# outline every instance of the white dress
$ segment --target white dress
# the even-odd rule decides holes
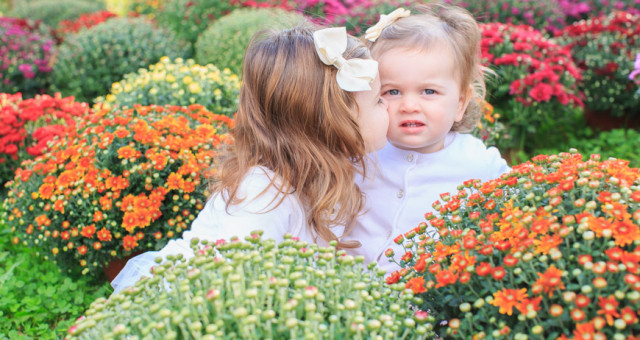
[[[440,194],[447,192],[453,194],[457,193],[457,186],[470,179],[479,179],[485,181],[497,178],[511,169],[500,155],[499,150],[493,147],[488,148],[477,138],[469,134],[449,133],[445,140],[445,147],[437,152],[424,154],[409,150],[399,149],[388,143],[383,149],[372,155],[373,160],[377,163],[367,168],[367,178],[358,177],[358,183],[366,199],[364,213],[358,218],[353,230],[343,241],[350,239],[362,240],[363,247],[352,251],[357,255],[365,255],[365,263],[377,261],[380,268],[385,269],[388,274],[398,269],[397,265],[389,261],[382,253],[389,248],[393,248],[397,263],[405,251],[393,242],[393,238],[409,231],[425,221],[424,214],[428,212],[436,213],[431,204],[440,198]]]
[[[151,276],[150,270],[152,266],[157,265],[154,258],[161,256],[165,259],[167,255],[181,253],[187,258],[193,257],[194,253],[190,246],[190,241],[195,237],[212,241],[223,239],[228,240],[233,236],[237,236],[243,239],[253,231],[259,229],[263,231],[262,239],[273,239],[277,242],[282,242],[284,233],[289,233],[303,241],[320,244],[326,247],[326,242],[319,237],[307,226],[305,209],[297,194],[293,193],[287,194],[283,197],[275,187],[269,185],[273,176],[273,172],[263,167],[254,167],[247,173],[238,190],[238,196],[246,199],[240,204],[227,207],[221,196],[217,195],[209,199],[205,206],[193,222],[190,229],[184,232],[181,238],[169,241],[166,246],[159,251],[150,251],[139,255],[129,260],[124,268],[111,283],[116,293],[132,285],[143,276]],[[334,233],[341,235],[345,227],[336,227]],[[275,181],[279,185],[281,181]]]

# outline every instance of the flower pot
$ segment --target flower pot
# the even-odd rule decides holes
[[[128,261],[130,259],[142,253],[141,252],[137,252],[123,258],[116,258],[109,262],[104,268],[104,272],[109,282],[112,282],[119,273],[124,267]]]
[[[625,115],[618,117],[612,115],[610,110],[602,111],[593,110],[585,107],[584,112],[584,116],[588,126],[598,131],[607,131],[620,128],[640,128],[640,116],[635,116]]]

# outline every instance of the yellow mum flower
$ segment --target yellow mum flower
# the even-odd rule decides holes
[[[197,83],[192,83],[189,85],[189,89],[191,93],[197,94],[202,92],[202,90],[201,86]]]

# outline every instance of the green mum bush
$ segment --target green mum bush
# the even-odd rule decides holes
[[[215,22],[200,36],[195,46],[196,51],[195,56],[196,62],[203,65],[210,63],[222,69],[227,68],[237,74],[241,74],[243,57],[247,46],[254,34],[262,30],[271,28],[282,29],[292,27],[306,19],[300,14],[279,9],[269,8],[245,8],[237,10]]]
[[[42,0],[33,2],[25,1],[14,1],[14,6],[8,15],[12,17],[25,18],[36,20],[40,20],[52,28],[55,29],[62,20],[72,20],[77,18],[82,14],[96,12],[105,9],[105,4],[101,1],[71,0]]]
[[[65,95],[73,95],[80,101],[90,102],[93,98],[108,93],[111,84],[121,79],[124,75],[138,70],[159,61],[162,56],[167,56],[171,58],[182,57],[188,57],[188,44],[176,39],[175,35],[168,31],[155,28],[151,22],[141,18],[114,18],[79,33],[68,37],[60,47],[55,66],[51,75],[53,89]]]
[[[141,69],[136,73],[126,74],[122,80],[113,84],[109,95],[96,98],[96,102],[109,106],[126,106],[131,107],[135,104],[148,105],[152,104],[161,105],[172,105],[187,106],[191,104],[200,104],[212,112],[231,116],[236,112],[240,87],[240,81],[237,75],[233,74],[227,69],[221,71],[216,67],[210,64],[205,66],[197,65],[193,59],[185,60],[178,58],[172,61],[169,57],[162,57],[159,63],[152,65],[147,69]]]
[[[382,280],[383,272],[366,271],[363,266],[364,259],[345,255],[344,251],[336,251],[335,246],[323,247],[295,240],[289,235],[278,245],[272,240],[262,240],[258,230],[243,243],[236,239],[228,243],[218,241],[215,245],[203,241],[204,247],[196,251],[196,256],[186,261],[180,256],[172,257],[154,268],[154,277],[141,279],[136,285],[106,299],[100,298],[95,301],[82,319],[69,329],[70,339],[88,339],[98,337],[106,339],[125,338],[150,339],[154,338],[247,339],[317,339],[423,339],[432,335],[427,313],[409,309],[409,303],[415,299],[413,293],[402,286],[388,287]],[[193,248],[198,249],[196,239]]]
[[[159,25],[167,28],[175,32],[179,38],[183,39],[191,43],[195,43],[202,32],[205,31],[210,24],[232,11],[235,6],[231,3],[234,1],[206,0],[166,0],[157,14],[156,19]]]

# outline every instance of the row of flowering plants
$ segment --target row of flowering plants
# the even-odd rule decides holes
[[[579,84],[579,89],[585,93],[585,106],[591,110],[600,112],[607,111],[613,116],[627,116],[636,117],[640,116],[640,97],[636,92],[640,89],[639,85],[631,80],[629,76],[634,68],[634,59],[640,51],[640,14],[634,14],[620,11],[587,20],[580,21],[566,27],[557,34],[556,39],[571,49],[571,54],[582,71],[584,79]]]
[[[482,62],[493,71],[496,75],[487,74],[487,100],[502,114],[503,120],[508,127],[509,140],[502,141],[497,145],[503,149],[515,148],[522,150],[526,144],[531,145],[549,141],[550,128],[557,136],[559,127],[571,122],[576,113],[583,104],[577,85],[582,78],[581,71],[573,61],[569,50],[547,38],[539,31],[530,26],[498,23],[480,24],[482,34],[481,47]]]
[[[63,136],[68,128],[73,128],[76,124],[75,118],[82,118],[89,115],[91,111],[87,103],[76,102],[73,97],[63,97],[58,93],[53,96],[47,95],[37,95],[33,98],[23,99],[21,93],[12,94],[0,93],[0,183],[4,183],[13,177],[15,170],[23,160],[32,159],[45,153],[48,149],[48,143],[58,136]]]
[[[187,229],[206,199],[206,179],[218,146],[231,141],[227,131],[232,121],[226,116],[214,114],[197,105],[187,107],[169,106],[138,106],[128,109],[100,109],[77,124],[76,129],[70,129],[65,137],[53,143],[49,152],[31,161],[23,162],[12,181],[8,183],[7,214],[1,217],[11,228],[15,242],[23,242],[38,250],[44,258],[53,260],[66,270],[94,276],[100,275],[101,269],[111,261],[139,252],[158,249],[173,237],[179,236],[183,230]]]
[[[118,16],[114,13],[106,10],[82,14],[78,18],[66,20],[62,20],[57,27],[56,32],[58,36],[63,37],[67,35],[76,33],[87,28],[89,28],[99,24],[109,19]]]
[[[285,240],[276,246],[275,240],[261,239],[259,230],[242,241],[236,238],[230,241],[202,242],[205,247],[198,247],[197,239],[193,245],[197,255],[187,261],[181,256],[172,256],[154,268],[154,277],[141,279],[135,285],[109,297],[97,299],[82,317],[69,330],[68,339],[121,338],[182,339],[433,339],[433,326],[427,313],[410,309],[409,304],[414,299],[413,292],[386,286],[381,278],[384,274],[371,265],[365,271],[363,258],[346,255],[344,250],[337,250],[335,242],[324,248],[284,235]]]
[[[442,202],[433,202],[438,214],[426,213],[427,223],[423,223],[407,234],[395,239],[405,250],[399,269],[387,279],[388,283],[403,284],[424,300],[419,308],[429,311],[443,327],[437,331],[443,336],[461,339],[634,339],[640,332],[640,169],[628,167],[628,161],[613,159],[602,161],[595,154],[585,160],[582,155],[574,151],[551,156],[540,155],[525,163],[513,167],[512,171],[499,179],[483,183],[472,180],[464,182],[457,193],[442,195]]]

